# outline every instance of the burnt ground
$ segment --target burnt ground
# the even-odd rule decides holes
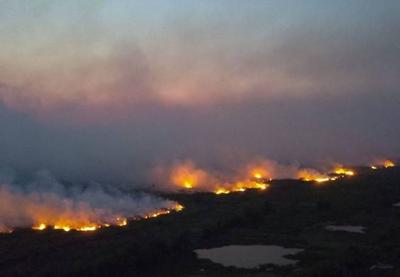
[[[49,230],[38,232],[30,230],[16,230],[13,234],[0,234],[0,276],[276,276],[400,276],[400,208],[393,207],[394,203],[400,202],[400,167],[376,170],[357,168],[358,175],[321,185],[290,180],[273,181],[268,191],[250,191],[219,196],[207,193],[163,195],[186,206],[185,211],[147,220],[130,222],[126,228],[107,228],[91,233],[68,232]],[[225,268],[206,260],[198,260],[193,249],[217,247],[231,244],[249,245],[254,244],[271,244],[306,249],[293,257],[299,261],[297,266],[275,267],[266,265],[254,270],[237,269],[233,267]],[[367,227],[367,234],[356,234],[344,232],[327,232],[323,227],[329,224],[340,224],[361,225]],[[394,265],[394,269],[369,269],[377,263]]]

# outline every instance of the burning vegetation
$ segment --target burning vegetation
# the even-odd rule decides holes
[[[126,194],[114,188],[106,188],[96,184],[83,188],[74,186],[66,187],[51,178],[45,178],[28,186],[0,184],[0,233],[10,233],[16,228],[31,228],[37,231],[42,231],[47,229],[89,232],[113,226],[123,227],[127,225],[129,220],[151,219],[159,216],[181,211],[184,207],[177,203],[159,198],[146,193]],[[337,166],[331,170],[324,173],[314,169],[291,166],[282,166],[270,161],[258,160],[247,164],[231,174],[222,174],[196,167],[193,162],[186,162],[175,166],[167,171],[170,188],[176,191],[191,192],[210,192],[220,195],[243,192],[247,190],[268,190],[273,179],[284,178],[290,178],[318,184],[336,181],[341,178],[350,178],[356,175],[356,171],[352,168]],[[388,160],[383,160],[369,167],[372,169],[395,167],[395,162]]]
[[[380,160],[378,161],[372,165],[370,167],[375,170],[379,168],[389,168],[394,167],[396,166],[395,162],[394,162],[390,160]]]
[[[32,227],[33,230],[40,231],[46,230],[47,228],[51,228],[55,230],[62,230],[68,232],[72,230],[76,231],[85,232],[95,231],[101,228],[107,228],[113,226],[123,227],[128,225],[128,218],[123,218],[117,217],[113,223],[92,223],[85,225],[81,225],[78,221],[70,220],[65,222],[61,222],[55,225],[48,225],[45,223],[40,223]],[[148,214],[141,216],[136,216],[129,219],[133,220],[137,220],[155,218],[160,216],[169,214],[172,212],[180,212],[185,208],[181,205],[177,203],[174,207],[170,208],[166,208],[151,212]],[[12,233],[12,228],[8,230]]]
[[[184,162],[186,163],[179,164],[170,170],[169,177],[170,182],[177,190],[190,191],[206,191],[213,192],[218,195],[227,194],[234,192],[242,192],[249,189],[266,190],[269,186],[268,181],[272,180],[271,175],[266,167],[259,164],[246,166],[243,170],[236,174],[237,176],[233,178],[222,177],[218,174],[209,173],[203,169],[197,168],[193,162]]]
[[[124,193],[114,188],[105,188],[98,185],[93,185],[85,188],[79,187],[66,187],[54,180],[39,182],[25,186],[17,185],[0,185],[0,232],[5,233],[11,232],[16,228],[31,228],[38,231],[49,229],[68,231],[77,231],[88,232],[112,226],[122,227],[127,225],[129,220],[136,220],[156,217],[176,211],[181,211],[184,207],[175,202],[166,200],[146,193]]]
[[[241,192],[249,189],[264,190],[268,189],[271,180],[285,178],[302,180],[306,182],[323,183],[335,181],[341,178],[349,178],[356,175],[355,169],[338,165],[325,172],[310,168],[302,168],[295,166],[286,166],[280,165],[274,162],[259,160],[243,166],[236,172],[227,177],[224,175],[196,167],[193,162],[188,162],[180,164],[169,170],[169,176],[170,184],[180,191],[202,191],[213,192],[218,195],[228,194],[234,192]],[[380,167],[391,167],[395,165],[392,161],[383,161]],[[371,168],[374,169],[379,167],[377,165]]]

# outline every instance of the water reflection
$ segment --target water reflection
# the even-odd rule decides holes
[[[366,230],[366,227],[361,226],[343,225],[329,225],[325,227],[326,230],[331,231],[340,231],[356,233],[364,234]]]
[[[224,266],[234,266],[240,268],[248,268],[246,269],[256,268],[263,264],[286,265],[294,265],[297,261],[292,259],[286,258],[287,255],[293,255],[303,251],[302,249],[288,248],[272,245],[254,245],[248,246],[233,245],[217,248],[195,250],[199,258],[208,259],[216,263],[221,264]]]

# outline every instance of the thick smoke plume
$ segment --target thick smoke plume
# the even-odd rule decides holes
[[[55,180],[52,176],[45,172],[40,172],[36,181],[25,184],[13,181],[8,178],[0,179],[0,232],[10,231],[15,228],[52,226],[56,229],[73,230],[93,230],[103,226],[116,225],[125,225],[128,218],[146,217],[160,211],[176,209],[177,204],[143,192],[131,193],[125,193],[114,187],[103,186],[99,184],[81,185],[71,185],[67,186]]]
[[[189,160],[165,166],[160,165],[154,168],[152,175],[153,180],[158,184],[161,189],[168,190],[180,190],[209,191],[219,193],[235,191],[241,191],[247,189],[266,189],[266,184],[269,180],[276,179],[299,179],[308,181],[315,180],[320,181],[329,180],[328,175],[322,171],[317,169],[302,167],[296,164],[281,164],[275,161],[258,158],[241,164],[237,167],[229,168],[226,166],[220,170],[203,168],[196,165],[194,161]],[[335,167],[330,167],[331,172],[335,171]]]

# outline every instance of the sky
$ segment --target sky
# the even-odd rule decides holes
[[[262,157],[285,163],[295,162],[310,165],[326,162],[364,163],[379,157],[398,158],[400,151],[400,91],[400,1],[342,0],[332,1],[306,0],[213,0],[94,1],[0,0],[0,167],[24,171],[49,170],[61,178],[73,180],[146,181],[148,170],[158,164],[190,159],[207,167],[221,167],[255,157]]]

